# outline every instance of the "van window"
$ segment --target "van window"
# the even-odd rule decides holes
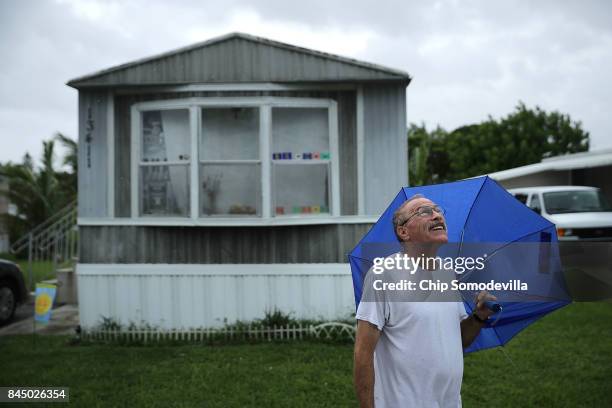
[[[538,194],[533,194],[531,198],[531,201],[529,205],[530,208],[539,213],[541,213],[541,205],[540,201],[539,196]]]
[[[524,194],[516,193],[518,194],[514,194],[514,197],[519,201],[524,204],[526,204],[528,195]]]
[[[612,207],[607,201],[601,192],[596,190],[581,190],[577,191],[572,191],[552,192],[544,194],[544,201],[547,209],[547,213],[552,214],[568,213],[587,212],[598,212],[611,211]]]

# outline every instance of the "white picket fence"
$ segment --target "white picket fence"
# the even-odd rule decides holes
[[[329,340],[340,338],[349,338],[354,341],[356,326],[340,322],[328,322],[316,325],[307,325],[297,324],[285,326],[259,327],[248,326],[243,329],[233,327],[189,329],[185,330],[175,329],[170,330],[141,328],[133,329],[129,328],[97,329],[86,330],[81,333],[81,338],[85,340],[109,342],[138,342],[147,343],[165,341],[206,342],[211,340],[232,341],[236,340],[253,341],[278,341],[310,339]]]

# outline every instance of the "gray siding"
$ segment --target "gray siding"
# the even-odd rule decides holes
[[[338,109],[340,172],[341,215],[357,215],[357,174],[356,151],[356,93],[352,91],[323,92],[319,91],[293,91],[291,92],[203,92],[169,93],[131,95],[120,95],[115,97],[115,116],[116,120],[115,141],[115,217],[130,217],[131,208],[130,203],[130,164],[131,158],[130,154],[131,146],[130,142],[131,122],[130,108],[135,103],[144,101],[174,99],[192,97],[249,96],[270,96],[328,98],[336,100],[338,104]]]
[[[78,163],[78,217],[104,217],[108,215],[107,209],[108,169],[107,146],[107,92],[87,92],[81,91],[79,95],[78,110]]]
[[[97,86],[119,86],[165,84],[222,83],[251,82],[283,82],[287,83],[306,82],[396,80],[409,82],[409,75],[403,72],[362,62],[259,38],[241,35],[234,35],[161,55],[130,63],[71,81],[69,85],[79,88]]]
[[[326,225],[255,227],[145,227],[123,226],[80,226],[80,263],[196,263],[200,264],[247,263],[342,263],[347,262],[347,255],[369,229],[371,224]]]
[[[543,172],[517,177],[505,180],[499,182],[505,189],[509,189],[522,187],[541,186],[564,185],[570,185],[570,171],[547,171]]]
[[[340,186],[341,208],[341,215],[358,215],[358,190],[357,167],[356,104],[356,92],[342,92],[333,97],[338,103],[339,149],[340,167]]]
[[[381,213],[395,196],[401,187],[406,186],[408,182],[407,155],[406,93],[405,85],[397,84],[382,85],[378,84],[364,86],[364,181],[365,189],[364,193],[365,211],[366,215],[376,215]]]
[[[115,156],[114,160],[115,172],[115,217],[131,217],[131,169],[130,165],[131,161],[131,142],[130,138],[131,130],[131,117],[130,108],[131,104],[141,99],[115,96],[115,101],[114,105],[115,109],[115,144]]]
[[[579,185],[599,187],[604,195],[611,204],[612,202],[612,180],[609,178],[612,173],[612,166],[603,166],[601,167],[589,168],[573,171],[577,174],[573,177],[572,184]]]

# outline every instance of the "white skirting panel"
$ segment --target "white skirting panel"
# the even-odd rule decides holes
[[[103,317],[110,318],[124,325],[135,324],[139,326],[148,325],[165,329],[181,329],[223,326],[224,322],[249,321],[264,317],[265,312],[276,308],[297,318],[331,320],[350,317],[354,310],[354,298],[349,264],[217,264],[213,265],[159,264],[77,264],[80,323],[83,328],[91,328],[101,323]]]

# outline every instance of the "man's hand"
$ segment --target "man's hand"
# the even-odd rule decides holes
[[[466,348],[475,340],[484,324],[473,317],[475,316],[469,316],[460,323],[462,343],[463,348]],[[481,291],[477,296],[475,300],[476,306],[473,312],[477,317],[483,321],[489,318],[489,317],[495,313],[485,306],[485,301],[494,301],[498,299],[486,291]]]
[[[476,305],[474,312],[480,319],[485,320],[495,313],[489,309],[485,305],[485,301],[494,301],[498,299],[489,293],[485,290],[479,293],[475,299]]]

